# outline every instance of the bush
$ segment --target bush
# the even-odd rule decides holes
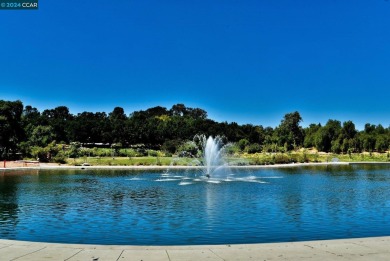
[[[305,163],[309,162],[308,156],[306,152],[304,151],[301,155],[299,161],[301,163]]]
[[[193,157],[198,156],[198,152],[199,152],[197,145],[192,141],[188,141],[184,143],[178,148],[178,155],[181,157]]]
[[[31,152],[32,156],[41,162],[49,162],[48,155],[48,150],[46,148],[36,147],[38,146],[34,146],[31,148]]]
[[[79,156],[81,157],[86,156],[93,156],[94,154],[94,150],[89,148],[80,148],[79,152]]]
[[[240,148],[239,148],[237,143],[231,143],[227,144],[224,148],[225,148],[225,153],[228,155],[234,155],[239,153],[240,152]]]
[[[135,157],[137,156],[137,152],[133,149],[122,149],[120,153],[122,154],[122,152],[125,156],[130,158]]]
[[[300,158],[298,154],[290,154],[290,163],[295,163],[300,162]]]
[[[148,150],[147,152],[148,156],[154,157],[158,157],[158,152],[154,150]]]
[[[70,147],[70,149],[68,153],[68,156],[72,158],[76,158],[80,156],[80,152],[81,144],[80,142],[71,142]]]
[[[43,147],[45,148],[35,146],[31,148],[31,153],[33,157],[39,159],[39,161],[44,162],[49,162],[53,161],[56,156],[60,153],[64,154],[63,149],[63,145],[60,144],[60,145],[55,144],[55,142],[53,142],[48,145],[49,146]]]
[[[127,149],[120,149],[119,152],[118,156],[123,157],[130,157],[128,158],[135,157],[137,155],[136,151],[133,149],[129,149],[125,148]]]
[[[162,150],[163,150],[169,153],[174,154],[177,150],[180,145],[181,142],[178,140],[168,140],[164,142],[162,146]]]
[[[252,154],[261,152],[262,149],[260,144],[256,143],[252,143],[254,144],[249,145],[247,149],[248,151],[248,153]]]
[[[185,151],[182,151],[178,153],[178,156],[181,157],[190,157],[188,158],[195,156],[189,152]]]
[[[246,139],[241,139],[240,141],[239,139],[238,146],[241,151],[244,151],[247,146],[249,145],[249,141]]]
[[[27,142],[20,142],[18,146],[19,151],[22,153],[23,157],[30,157],[32,156],[31,151],[31,147],[29,143]]]
[[[265,165],[266,164],[266,160],[260,158],[260,157],[256,157],[258,158],[255,158],[253,162],[255,166],[256,165]]]
[[[291,162],[291,158],[287,155],[283,154],[277,154],[274,159],[274,162],[277,164],[284,164],[289,163]]]
[[[146,150],[143,148],[138,148],[137,151],[137,156],[147,156],[148,154],[147,150]]]
[[[60,151],[57,155],[53,157],[53,162],[64,164],[66,163],[66,160],[67,158],[64,152]]]

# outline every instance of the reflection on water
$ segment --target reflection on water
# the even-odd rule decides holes
[[[38,170],[17,170],[13,171],[3,170],[0,173],[0,224],[1,226],[0,233],[1,238],[13,238],[17,235],[18,231],[19,217],[19,207],[17,199],[18,191],[20,182],[27,177],[28,180],[34,179],[38,174]],[[10,175],[12,178],[10,179]]]
[[[350,166],[325,166],[255,170],[251,169],[233,171],[227,180],[207,179],[200,178],[196,170],[162,172],[156,171],[106,170],[95,171],[87,170],[16,172],[1,172],[0,177],[0,238],[39,241],[79,243],[159,245],[186,244],[210,244],[271,242],[390,235],[390,165],[352,165]]]

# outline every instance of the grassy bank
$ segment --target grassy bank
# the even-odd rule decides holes
[[[301,152],[279,153],[266,153],[244,154],[240,156],[247,160],[249,165],[250,164],[258,165],[273,164],[302,163],[307,162],[330,162],[334,161],[347,162],[390,162],[389,153],[358,153],[344,154],[322,153],[315,153],[303,151]]]
[[[145,156],[143,157],[94,157],[70,158],[67,160],[67,164],[72,165],[81,165],[87,163],[91,165],[103,166],[158,166],[181,165],[196,165],[193,158],[187,158],[165,157],[159,157]]]
[[[334,161],[349,162],[359,162],[363,161],[368,162],[390,162],[389,153],[360,153],[344,154],[316,153],[301,151],[301,152],[279,153],[263,153],[247,154],[245,153],[238,155],[227,157],[226,160],[229,165],[266,165],[294,163],[315,162],[330,162]],[[201,165],[200,159],[181,157],[166,157],[145,156],[141,157],[90,157],[70,158],[65,162],[70,165],[81,165],[86,163],[97,166],[101,165],[110,166],[167,166],[171,165],[184,166],[192,166]]]

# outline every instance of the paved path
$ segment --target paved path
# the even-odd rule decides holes
[[[383,260],[390,261],[390,237],[378,237],[374,238],[345,239],[337,240],[296,242],[292,243],[251,244],[243,245],[218,245],[196,246],[120,246],[98,245],[61,244],[45,243],[37,243],[21,241],[3,240],[0,239],[0,261],[16,260],[20,261],[65,260],[74,261],[78,260],[83,261],[102,261],[106,260],[119,261],[125,261],[129,260],[140,261],[161,261],[209,260],[213,261],[234,260],[255,260],[257,261],[268,260],[373,260],[378,261]]]

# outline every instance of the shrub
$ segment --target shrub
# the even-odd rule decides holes
[[[299,162],[302,163],[309,162],[308,156],[306,152],[307,151],[303,151],[300,157]]]
[[[162,150],[163,150],[169,153],[174,154],[177,150],[180,145],[181,142],[178,140],[168,140],[164,142],[162,146]]]
[[[125,155],[130,158],[135,157],[137,156],[137,152],[133,149],[126,149],[125,151]]]
[[[66,163],[66,160],[67,158],[64,152],[60,151],[61,152],[57,153],[57,155],[53,157],[53,162],[64,164]]]
[[[147,156],[148,155],[147,150],[146,150],[143,148],[138,148],[137,151],[137,156],[142,156],[140,157],[144,156]]]
[[[55,142],[53,142],[48,145],[49,146],[43,147],[45,148],[35,146],[31,148],[31,153],[33,157],[39,159],[39,161],[44,162],[48,162],[52,161],[56,157],[59,152],[63,153],[62,147],[64,146],[55,144]]]
[[[29,143],[27,142],[20,142],[18,146],[19,151],[21,152],[24,157],[30,157],[32,156],[31,151],[31,147]]]
[[[93,156],[94,151],[92,150],[94,149],[86,148],[80,148],[79,152],[79,156]]]
[[[48,150],[46,148],[36,147],[38,146],[34,146],[31,148],[31,152],[32,156],[41,162],[49,162],[48,155]]]
[[[237,143],[230,143],[225,146],[225,152],[227,155],[231,155],[238,154],[240,152],[240,148],[239,148]]]
[[[238,146],[241,151],[244,151],[247,146],[249,145],[249,141],[246,139],[241,139],[240,141],[239,139]]]
[[[194,157],[198,155],[198,148],[194,141],[187,141],[180,146],[177,151],[179,156],[182,157]]]
[[[287,156],[289,155],[281,154],[277,154],[274,158],[274,162],[277,164],[283,164],[290,163],[291,161],[290,157]]]
[[[158,152],[154,150],[148,150],[147,152],[148,156],[155,157],[159,156],[158,155]]]
[[[68,156],[72,158],[78,158],[80,156],[80,152],[81,144],[80,142],[71,142],[70,147],[70,149],[68,153]]]
[[[261,150],[261,145],[257,143],[252,143],[254,144],[249,145],[247,149],[248,151],[248,153],[252,154],[256,153],[261,152],[262,148]]]

